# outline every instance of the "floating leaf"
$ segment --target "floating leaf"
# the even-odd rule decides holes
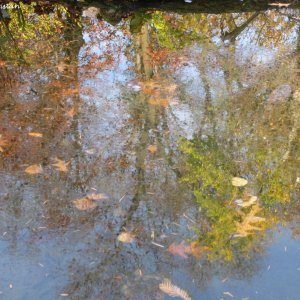
[[[186,245],[184,241],[183,241],[179,244],[173,243],[168,247],[167,251],[174,255],[177,255],[183,258],[187,258],[187,253],[190,253],[191,250],[189,245]]]
[[[232,180],[232,185],[238,187],[242,187],[246,185],[247,185],[248,181],[246,179],[239,177],[233,177]]]
[[[155,98],[150,98],[149,100],[149,104],[157,106],[161,106],[166,107],[170,105],[171,101],[169,99],[163,98],[165,99]]]
[[[53,166],[57,169],[56,170],[63,172],[67,172],[68,170],[68,168],[69,162],[66,163],[66,162],[57,158],[55,158],[55,163],[51,165]]]
[[[190,244],[190,248],[189,253],[197,258],[200,258],[203,252],[207,251],[208,250],[210,249],[206,246],[201,246],[198,241],[192,241]]]
[[[39,174],[43,173],[43,167],[42,169],[41,165],[34,164],[36,165],[32,165],[26,168],[24,171],[29,174]]]
[[[28,135],[33,137],[42,138],[43,136],[43,134],[38,132],[29,132]]]
[[[258,198],[255,196],[251,196],[249,200],[248,201],[244,201],[241,199],[239,199],[235,200],[235,203],[239,206],[245,208],[246,208],[255,204],[256,203]]]
[[[71,119],[75,114],[75,108],[73,107],[66,112],[66,116],[70,117]]]
[[[134,235],[129,232],[123,232],[121,233],[120,233],[117,239],[122,242],[125,243],[130,243],[134,242]]]
[[[83,211],[88,210],[90,210],[95,208],[99,205],[93,200],[88,198],[82,198],[80,199],[74,200],[73,202],[76,208]]]
[[[6,147],[8,143],[7,140],[1,138],[1,135],[0,137],[0,152],[3,152],[4,151],[3,147]]]
[[[159,285],[160,290],[162,291],[171,297],[178,297],[184,300],[190,300],[192,299],[188,294],[187,292],[177,286],[172,284],[170,280],[166,279]]]
[[[263,222],[265,222],[265,218],[257,216],[255,215],[260,211],[260,207],[257,204],[252,206],[250,212],[244,216],[241,222],[236,222],[237,230],[237,234],[234,236],[239,237],[245,237],[249,235],[253,234],[257,231],[260,231],[264,228],[256,226]]]
[[[155,145],[149,145],[147,149],[149,152],[153,154],[153,153],[157,152],[157,146]]]
[[[102,193],[92,193],[86,196],[86,197],[74,200],[73,201],[74,204],[77,209],[82,210],[90,210],[95,208],[99,205],[98,204],[96,201],[109,199],[110,198],[106,195]]]

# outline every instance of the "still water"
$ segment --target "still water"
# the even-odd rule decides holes
[[[300,298],[300,207],[299,202],[300,168],[300,83],[300,44],[299,11],[284,7],[255,12],[206,14],[199,12],[176,13],[169,10],[138,10],[119,18],[111,18],[111,8],[106,11],[91,7],[75,8],[69,5],[44,3],[21,4],[17,7],[2,10],[0,23],[0,299],[170,299],[171,294],[186,299],[207,300],[232,299],[295,300]]]

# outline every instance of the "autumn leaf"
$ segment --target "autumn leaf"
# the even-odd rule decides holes
[[[71,95],[78,94],[79,93],[79,89],[77,88],[73,88],[75,89],[67,89],[62,92],[63,95]]]
[[[42,138],[43,136],[43,134],[38,132],[29,132],[28,135],[33,137]]]
[[[3,139],[0,137],[0,152],[3,152],[4,151],[3,147],[6,147],[8,143],[7,140]]]
[[[73,202],[76,208],[83,211],[88,210],[90,210],[95,208],[99,205],[94,200],[87,198],[82,198],[80,199],[74,200]]]
[[[73,107],[66,112],[66,116],[70,117],[71,119],[75,114],[75,108]]]
[[[55,163],[51,165],[53,166],[57,169],[56,170],[63,172],[67,172],[68,170],[68,168],[69,162],[66,163],[66,162],[57,158],[55,158]]]
[[[36,165],[32,165],[26,168],[24,171],[29,174],[39,174],[43,173],[43,167],[42,169],[41,165],[34,164]]]
[[[187,258],[187,256],[186,254],[191,252],[190,246],[185,244],[185,242],[183,241],[179,244],[173,243],[168,247],[167,251],[174,255],[177,255],[183,258]]]
[[[237,234],[234,236],[239,237],[245,237],[249,235],[253,234],[257,231],[261,231],[263,229],[261,226],[257,226],[259,225],[263,222],[265,222],[265,218],[257,216],[255,215],[262,209],[257,205],[253,205],[249,213],[245,215],[244,216],[241,222],[236,222],[237,230]]]
[[[7,65],[6,64],[6,62],[0,59],[0,67]]]
[[[188,294],[187,292],[175,285],[171,283],[171,281],[167,279],[165,279],[159,286],[160,290],[162,291],[171,297],[178,297],[184,300],[190,300],[192,299]]]
[[[238,187],[242,187],[246,185],[247,185],[248,181],[246,179],[239,177],[233,177],[232,180],[232,185]]]
[[[251,196],[248,201],[244,201],[241,199],[239,199],[235,200],[235,203],[239,206],[245,208],[249,207],[253,205],[257,202],[257,197],[255,196]]]
[[[85,197],[74,200],[73,199],[73,203],[77,209],[84,211],[85,210],[91,210],[97,207],[98,205],[97,201],[102,200],[106,200],[110,198],[105,194],[101,193],[92,193],[90,194],[89,194]]]
[[[157,152],[157,146],[155,145],[149,145],[147,148],[148,151],[153,154],[156,152]]]
[[[124,232],[120,233],[117,239],[121,242],[126,243],[130,243],[134,242],[134,235],[132,233],[128,232]]]
[[[200,258],[201,256],[204,252],[209,250],[209,247],[205,246],[201,246],[198,241],[192,241],[190,244],[190,248],[188,253],[196,257],[196,258]]]
[[[149,102],[149,104],[156,106],[160,106],[165,107],[169,106],[171,102],[169,99],[165,98],[162,99],[158,98],[150,98],[148,102]]]

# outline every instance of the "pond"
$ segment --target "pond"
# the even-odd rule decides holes
[[[230,299],[297,300],[300,293],[300,144],[300,43],[299,10],[288,5],[272,3],[266,9],[231,11],[223,3],[215,11],[206,5],[204,10],[140,7],[126,11],[108,2],[107,6],[75,5],[43,1],[36,3],[28,1],[14,6],[10,3],[0,11],[0,205],[0,299],[170,299],[175,295],[178,299],[221,300]],[[182,1],[181,6],[194,4]]]

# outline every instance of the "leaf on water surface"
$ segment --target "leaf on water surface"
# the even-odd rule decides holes
[[[287,7],[291,5],[291,3],[271,3],[267,5],[273,6],[280,7]]]
[[[82,210],[91,210],[97,207],[98,205],[99,204],[95,201],[104,200],[106,200],[110,198],[106,195],[102,193],[91,193],[85,197],[74,200],[73,201],[74,204],[77,209]]]
[[[91,200],[97,201],[98,200],[105,200],[109,199],[108,195],[107,195],[103,193],[92,193],[88,195],[87,195],[86,199],[87,198]]]
[[[68,168],[69,162],[66,163],[66,162],[57,158],[55,158],[55,163],[51,165],[53,166],[57,169],[56,170],[63,172],[67,172],[68,170]]]
[[[148,151],[153,154],[156,152],[157,152],[157,146],[155,145],[149,145],[147,148]]]
[[[26,168],[24,171],[29,174],[39,174],[43,173],[43,169],[41,165],[40,165],[34,164],[36,165],[32,165]]]
[[[38,132],[29,132],[28,135],[33,137],[42,138],[43,136],[43,134]]]
[[[201,246],[198,241],[192,241],[190,244],[190,249],[189,253],[197,258],[200,258],[203,252],[208,251],[209,249],[209,247],[205,246]]]
[[[0,137],[0,152],[3,152],[4,151],[3,147],[7,146],[8,143],[7,140],[1,138],[1,135]]]
[[[248,181],[246,179],[239,177],[233,177],[232,180],[232,185],[238,187],[242,187],[246,185],[247,185]]]
[[[171,283],[171,281],[167,279],[166,279],[159,285],[159,289],[171,297],[178,297],[184,300],[191,300],[192,298],[190,297],[186,291]]]
[[[239,237],[245,237],[249,235],[254,234],[255,232],[263,230],[263,229],[264,228],[256,226],[266,221],[265,220],[267,219],[255,215],[261,210],[259,206],[257,204],[252,206],[250,212],[244,216],[242,222],[236,222],[237,230],[237,234],[234,236]]]
[[[148,102],[149,102],[150,105],[159,106],[166,107],[170,105],[171,101],[169,99],[165,98],[162,99],[158,98],[150,98]]]
[[[122,242],[125,243],[130,243],[134,242],[134,235],[132,233],[128,232],[124,232],[120,233],[117,239]]]
[[[99,205],[93,200],[88,198],[81,198],[79,199],[73,201],[73,202],[76,208],[83,211],[88,210],[90,210],[95,208]]]
[[[239,206],[245,208],[246,208],[255,204],[256,203],[258,198],[255,196],[251,196],[249,200],[248,201],[244,201],[241,199],[239,199],[235,200],[235,203]]]
[[[75,114],[75,108],[73,107],[66,112],[66,116],[70,117],[71,119]]]
[[[174,255],[177,255],[183,258],[187,258],[187,255],[185,254],[191,253],[191,249],[189,245],[186,245],[184,241],[183,241],[179,244],[173,243],[168,247],[167,251]]]

